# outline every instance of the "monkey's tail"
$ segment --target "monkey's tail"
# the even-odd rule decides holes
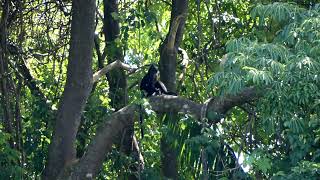
[[[145,137],[144,136],[143,121],[143,113],[142,106],[140,103],[139,108],[140,113],[139,116],[139,122],[141,134],[141,138]]]

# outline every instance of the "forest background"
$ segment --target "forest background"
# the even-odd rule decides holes
[[[320,3],[316,0],[282,0],[278,1],[264,0],[197,0],[193,1],[183,0],[73,0],[0,0],[0,179],[180,179],[316,179],[320,177]],[[157,64],[160,71],[160,78],[169,91],[176,92],[178,96],[165,95],[143,98],[139,89],[140,81],[147,71],[150,64]],[[141,114],[143,119],[144,138],[141,138],[139,120]]]

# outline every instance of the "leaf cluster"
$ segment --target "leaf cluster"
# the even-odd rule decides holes
[[[319,81],[320,63],[319,49],[320,41],[320,30],[319,26],[320,14],[319,4],[314,5],[311,9],[304,9],[295,4],[278,2],[266,5],[259,4],[251,11],[251,15],[258,23],[258,28],[268,27],[263,30],[273,34],[271,42],[256,36],[242,37],[238,39],[234,39],[228,42],[226,47],[227,51],[226,59],[221,62],[222,70],[214,75],[209,81],[209,88],[214,89],[218,95],[234,94],[240,91],[245,87],[256,86],[258,90],[263,92],[264,96],[257,102],[254,105],[256,109],[255,136],[258,146],[269,154],[268,156],[272,161],[268,160],[268,165],[261,165],[257,164],[252,166],[261,170],[266,177],[272,177],[272,174],[281,171],[287,172],[290,176],[294,174],[302,177],[305,172],[309,172],[308,177],[315,178],[319,172],[313,172],[311,167],[319,161],[317,148],[319,148],[319,112],[320,85]],[[296,165],[297,161],[301,164],[309,164],[307,171],[297,171]],[[261,156],[254,157],[254,161],[265,156]],[[270,168],[270,164],[276,165],[277,168]],[[286,167],[281,165],[286,163],[291,165]],[[302,162],[307,159],[310,161]],[[254,154],[250,153],[252,158]]]

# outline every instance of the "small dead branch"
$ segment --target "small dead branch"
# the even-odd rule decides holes
[[[136,68],[133,68],[129,66],[130,65],[124,63],[119,60],[117,60],[109,64],[100,70],[95,73],[94,72],[93,79],[93,83],[97,82],[100,78],[108,72],[112,70],[113,69],[118,68],[122,68],[127,71],[132,72],[136,71]]]

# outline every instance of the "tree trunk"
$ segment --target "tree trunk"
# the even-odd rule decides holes
[[[13,135],[13,117],[14,117],[12,113],[12,100],[11,102],[12,95],[10,85],[9,86],[10,76],[8,67],[7,50],[7,23],[9,12],[10,2],[11,1],[7,0],[3,3],[2,7],[2,11],[0,23],[0,84],[1,102],[4,114],[4,128],[6,132],[12,135]],[[13,146],[14,148],[14,141],[12,137],[9,141],[12,148]]]
[[[108,63],[109,64],[117,60],[123,61],[122,48],[117,45],[115,40],[119,37],[120,31],[119,22],[113,18],[112,14],[118,13],[118,7],[117,0],[104,0],[104,30]],[[111,100],[111,106],[118,110],[126,105],[128,100],[127,91],[127,82],[125,73],[122,68],[117,68],[107,73],[107,77],[109,85],[109,96]]]
[[[117,45],[116,40],[120,34],[120,28],[118,20],[111,16],[115,13],[118,13],[118,5],[117,0],[104,0],[104,30],[108,63],[109,64],[117,60],[123,61],[124,57],[123,56],[122,48]],[[123,107],[127,105],[128,98],[127,89],[127,80],[125,72],[122,68],[117,68],[107,73],[107,77],[109,85],[109,96],[111,100],[111,105],[116,111]],[[132,123],[124,129],[127,129],[123,133],[123,137],[119,138],[123,141],[118,143],[120,144],[120,151],[124,152],[127,156],[131,155],[133,149],[132,145],[134,130],[134,124]],[[136,179],[134,175],[129,175],[128,179]],[[136,171],[135,167],[133,170],[131,171]]]
[[[188,0],[173,0],[172,5],[171,18],[169,32],[164,42],[160,48],[160,61],[159,65],[161,80],[166,86],[168,90],[172,92],[176,92],[176,72],[177,54],[183,35],[188,6]],[[174,132],[170,132],[169,134],[164,134],[161,140],[161,144],[162,158],[161,157],[163,175],[168,178],[177,179],[178,177],[177,150],[173,149],[172,143],[168,142],[168,136]],[[177,119],[177,114],[167,114],[165,122],[176,123]]]
[[[96,5],[94,0],[77,0],[72,2],[72,13],[71,36],[69,55],[69,59],[67,69],[67,78],[62,97],[59,106],[57,114],[55,127],[51,143],[49,147],[49,155],[43,178],[46,179],[56,179],[65,167],[73,162],[76,154],[75,149],[75,145],[76,135],[80,121],[81,115],[92,87],[92,56],[94,44],[94,22]]]

